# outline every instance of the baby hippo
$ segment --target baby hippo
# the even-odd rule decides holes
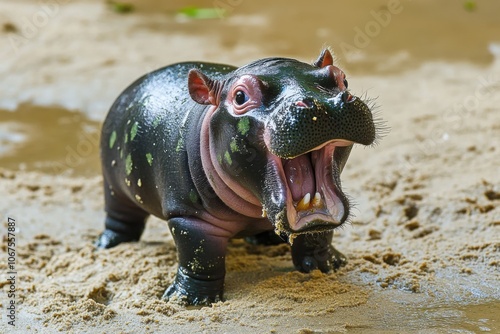
[[[127,88],[115,101],[104,123],[101,140],[101,150],[106,212],[105,229],[96,242],[99,248],[111,248],[123,242],[140,240],[147,217],[152,214],[167,221],[177,247],[179,265],[175,280],[165,291],[163,298],[167,300],[174,296],[189,305],[206,305],[222,299],[225,273],[225,260],[229,238],[244,237],[254,243],[273,244],[280,242],[290,242],[294,266],[305,273],[315,269],[327,272],[345,264],[346,258],[331,246],[333,230],[343,224],[350,215],[349,203],[341,187],[340,175],[346,163],[353,144],[371,145],[377,136],[371,110],[362,100],[349,92],[345,74],[334,65],[330,51],[326,48],[312,65],[288,58],[265,58],[239,68],[213,63],[187,62],[170,65],[143,76]]]

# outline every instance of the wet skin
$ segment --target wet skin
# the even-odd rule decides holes
[[[263,59],[239,68],[226,65],[203,63],[181,63],[165,67],[138,79],[118,97],[104,122],[101,139],[101,152],[104,180],[106,218],[104,231],[96,242],[99,248],[110,248],[122,242],[139,240],[148,216],[152,214],[167,221],[177,247],[179,266],[175,280],[165,292],[163,299],[176,297],[187,304],[204,305],[223,299],[226,247],[231,237],[246,237],[249,242],[268,244],[291,242],[293,263],[297,269],[306,272],[316,269],[326,272],[346,264],[345,257],[331,246],[332,232],[349,218],[349,203],[341,189],[340,175],[354,143],[369,145],[375,141],[376,133],[371,111],[365,103],[348,92],[344,73],[334,66],[330,51],[324,50],[316,62],[310,65],[292,59],[278,58]]]

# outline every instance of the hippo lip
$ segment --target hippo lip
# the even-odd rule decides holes
[[[332,140],[306,153],[291,159],[280,158],[272,154],[270,159],[272,163],[276,165],[282,182],[286,188],[285,201],[286,217],[289,225],[281,227],[291,233],[304,233],[310,231],[317,231],[334,228],[343,224],[349,215],[349,203],[340,186],[340,162],[333,158],[336,147],[353,145],[352,142],[344,140]]]

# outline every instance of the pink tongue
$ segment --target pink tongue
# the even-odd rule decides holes
[[[284,160],[284,170],[289,187],[291,191],[292,195],[294,201],[299,201],[305,194],[310,193],[313,197],[315,191],[314,176],[314,172],[308,155],[303,155],[298,157],[291,160]]]

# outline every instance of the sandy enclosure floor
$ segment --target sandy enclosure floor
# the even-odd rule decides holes
[[[349,264],[337,272],[302,274],[293,270],[289,246],[254,246],[235,239],[228,250],[225,300],[209,307],[188,309],[159,299],[174,277],[177,268],[175,246],[165,223],[152,217],[141,241],[98,252],[92,245],[102,228],[104,215],[100,175],[95,167],[99,150],[89,136],[81,137],[90,142],[86,177],[59,169],[15,168],[11,163],[0,169],[2,236],[7,232],[7,217],[16,219],[18,284],[17,288],[18,322],[14,332],[2,312],[1,332],[140,333],[144,332],[189,333],[377,333],[500,332],[500,61],[494,59],[476,66],[458,59],[451,63],[437,61],[414,64],[404,71],[362,74],[354,70],[349,82],[353,92],[375,97],[380,114],[392,130],[376,147],[354,149],[342,177],[344,189],[356,203],[352,222],[336,232],[333,244],[349,258]],[[293,55],[306,62],[315,57],[322,43],[305,53],[283,48],[282,53],[266,54],[256,46],[243,46],[189,34],[190,24],[182,28],[183,34],[165,35],[161,16],[153,15],[147,23],[139,13],[124,17],[108,12],[101,1],[68,3],[38,35],[17,51],[15,57],[5,52],[0,72],[9,82],[2,80],[0,92],[1,107],[16,109],[19,103],[54,104],[77,110],[98,122],[120,90],[143,72],[178,60],[203,59],[240,64],[266,55]],[[16,113],[1,112],[0,137],[2,161],[33,144],[28,135],[37,125],[16,120]],[[22,18],[36,12],[38,4],[28,1],[1,3],[0,24],[22,24]],[[246,29],[266,23],[263,17],[235,13],[225,24],[231,25],[235,16],[250,22]],[[85,117],[78,121],[80,131],[96,134],[96,125]],[[7,306],[9,285],[2,275],[2,310]],[[48,135],[53,127],[73,126],[46,122],[43,126]],[[57,151],[57,140],[37,150]],[[385,66],[402,66],[397,57],[386,60]],[[7,273],[5,241],[0,269]],[[64,153],[50,161],[65,163]],[[81,140],[68,143],[76,150]],[[19,142],[8,139],[19,133]]]

